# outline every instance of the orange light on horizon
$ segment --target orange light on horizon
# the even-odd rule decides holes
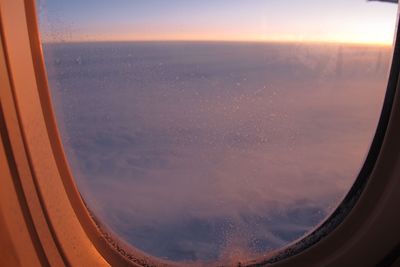
[[[120,28],[112,33],[102,32],[94,32],[90,34],[69,33],[64,35],[58,35],[54,38],[44,38],[43,42],[104,42],[143,41],[149,42],[154,41],[168,41],[231,42],[254,42],[277,43],[320,43],[351,44],[381,46],[391,46],[393,42],[394,30],[390,27],[384,27],[384,25],[359,25],[355,23],[348,26],[348,30],[338,29],[334,30],[330,29],[314,31],[303,29],[298,29],[297,32],[291,31],[287,28],[283,28],[269,29],[269,31],[259,29],[250,31],[245,28],[224,31],[218,28],[210,29],[201,28],[195,29],[186,29],[174,32],[169,29],[150,29],[131,30],[128,28]],[[135,31],[135,34],[130,33]]]
[[[186,25],[181,27],[161,26],[141,27],[138,25],[122,25],[119,27],[110,26],[109,28],[99,29],[83,33],[76,31],[66,32],[66,34],[59,34],[54,38],[48,38],[44,37],[44,42],[85,42],[140,41],[174,41],[229,42],[252,42],[285,43],[328,43],[368,45],[381,46],[389,46],[393,44],[394,28],[387,22],[372,22],[364,23],[357,21],[346,22],[342,21],[341,23],[326,23],[320,26],[300,25],[295,26],[292,22],[288,24],[273,24],[268,27],[261,25],[258,27],[253,27],[249,25],[243,25],[240,27],[227,27],[219,25],[215,25],[215,27],[209,27],[202,25]]]
[[[110,36],[96,35],[72,36],[68,38],[51,38],[43,40],[45,43],[70,42],[180,42],[238,42],[261,43],[319,43],[342,44],[368,45],[379,46],[391,46],[393,43],[393,39],[390,35],[384,36],[380,35],[342,34],[335,34],[323,36],[314,36],[316,37],[306,36],[287,35],[283,36],[270,36],[266,37],[262,36],[248,36],[216,35],[191,35],[187,34],[179,35],[163,35],[157,36],[153,35],[141,36],[134,36],[126,34],[122,35],[108,35]]]
[[[98,7],[100,13],[85,17],[82,12],[77,14],[72,13],[68,16],[54,21],[52,17],[48,17],[48,22],[44,19],[42,24],[46,26],[42,36],[44,42],[69,42],[132,41],[192,41],[225,42],[263,42],[308,43],[334,43],[387,46],[392,45],[395,30],[397,14],[397,6],[368,2],[364,0],[348,1],[328,4],[317,1],[294,1],[293,5],[286,5],[277,0],[272,2],[259,0],[249,1],[222,1],[218,3],[211,0],[199,2],[195,1],[169,2],[154,6],[148,1],[129,1],[122,5],[102,5]],[[93,8],[88,4],[88,11]]]

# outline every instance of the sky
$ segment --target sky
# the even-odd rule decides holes
[[[364,0],[338,0],[334,1],[308,0],[205,0],[198,1],[180,0],[68,0],[37,0],[43,41],[88,41],[163,40],[248,41],[311,41],[355,43],[368,43],[391,44],[395,27],[397,8],[396,4],[377,2],[368,2]]]

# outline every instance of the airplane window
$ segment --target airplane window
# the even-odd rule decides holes
[[[84,1],[36,0],[43,51],[53,103],[65,151],[77,185],[88,208],[98,220],[120,238],[142,252],[166,261],[186,263],[230,263],[264,257],[306,235],[334,211],[354,182],[367,153],[378,122],[387,83],[398,4],[359,0],[318,1],[208,0],[197,1],[177,0],[90,0]]]

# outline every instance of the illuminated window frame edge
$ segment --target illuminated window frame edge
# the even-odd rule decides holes
[[[38,28],[35,1],[33,0],[22,0],[24,3],[30,46],[36,81],[43,115],[47,131],[51,145],[52,152],[65,190],[71,205],[74,210],[76,215],[90,240],[106,260],[112,266],[152,266],[159,265],[160,261],[152,257],[135,250],[123,241],[115,238],[113,232],[96,219],[85,204],[76,186],[66,158],[64,153],[60,135],[59,135],[55,117],[52,106],[52,102],[48,84],[42,52],[40,37],[40,33]]]
[[[17,165],[11,148],[11,141],[9,135],[10,129],[6,127],[6,120],[3,115],[4,105],[4,96],[2,88],[10,88],[1,81],[0,86],[0,180],[1,184],[0,191],[0,204],[2,204],[0,210],[0,242],[1,246],[8,249],[9,256],[4,260],[4,257],[0,257],[0,265],[6,263],[13,266],[30,263],[34,266],[49,264],[43,252],[43,248],[40,243],[37,231],[33,227],[32,219],[19,179],[12,179],[12,177],[18,177]],[[7,71],[4,54],[2,32],[0,32],[0,81],[6,80]],[[28,244],[29,248],[25,249],[23,254],[16,248],[22,244]],[[18,237],[15,237],[16,228],[9,227],[16,224],[13,222],[19,222]],[[4,208],[4,196],[8,201],[9,205]],[[13,216],[10,216],[10,210],[13,210]]]
[[[400,173],[400,167],[390,160],[390,155],[399,158],[400,145],[396,138],[400,133],[400,115],[400,99],[399,92],[394,89],[398,82],[400,58],[398,40],[395,47],[394,55],[397,60],[393,61],[385,103],[376,136],[363,169],[347,197],[331,217],[324,222],[321,227],[300,241],[277,252],[277,256],[263,260],[259,260],[255,263],[249,262],[242,265],[255,266],[267,265],[280,266],[301,266],[301,264],[324,266],[349,266],[345,264],[362,260],[365,263],[378,262],[397,245],[400,239],[399,228],[394,226],[400,225],[400,218],[393,218],[389,223],[375,216],[380,213],[387,216],[393,213],[393,204],[400,203],[400,182],[398,178]],[[71,207],[90,241],[106,261],[113,266],[124,266],[144,265],[140,258],[136,265],[132,259],[127,257],[129,247],[116,238],[112,238],[107,229],[101,230],[91,217],[83,202],[75,185],[64,154],[52,108],[41,50],[35,10],[35,4],[33,0],[0,0],[0,9],[1,15],[8,14],[2,18],[12,20],[10,12],[16,12],[25,16],[27,26],[16,23],[11,29],[12,22],[1,26],[6,28],[5,37],[12,31],[23,31],[23,26],[27,27],[29,37],[28,46],[24,45],[25,52],[31,54],[32,73],[25,73],[36,77],[36,83],[31,90],[37,90],[39,94],[39,101],[41,106],[36,108],[41,110],[43,118],[36,113],[28,116],[45,120],[45,128],[40,130],[48,134],[38,137],[46,139],[51,145],[49,153],[53,154],[54,158],[49,164],[55,164],[64,189],[67,196],[68,203],[56,203],[62,207]],[[51,196],[43,195],[42,206],[44,211],[50,218],[48,226],[56,228],[59,232],[60,227],[54,219],[59,215],[53,213],[53,209],[46,207]],[[26,157],[31,159],[37,157],[35,144],[26,141],[29,132],[21,121],[21,129],[25,134],[22,139],[26,145]],[[51,237],[60,243],[67,257],[72,257],[68,250],[80,243],[65,244],[66,240],[55,234]],[[47,167],[35,160],[32,170],[34,179],[39,180],[47,178],[35,175],[34,171]],[[23,111],[24,102],[14,98],[16,107],[22,117],[27,116]],[[333,216],[342,208],[349,204],[348,199],[354,200],[342,217]],[[372,199],[377,200],[375,209],[368,210],[368,204]],[[6,48],[12,45],[20,45],[15,40],[5,40]],[[10,80],[15,79],[14,74],[20,70],[10,67]],[[46,194],[39,182],[37,195]],[[15,84],[12,90],[21,93],[24,89]],[[324,234],[322,239],[313,239],[321,230]],[[363,218],[372,223],[358,225]],[[382,225],[385,230],[390,229],[391,237],[386,233],[382,233]],[[375,253],[365,253],[365,248],[371,249],[371,245]],[[336,221],[331,228],[326,228],[336,217]],[[90,248],[82,246],[83,254]],[[65,265],[69,265],[71,259],[65,259]],[[378,229],[368,234],[368,229]],[[379,243],[379,247],[372,245]],[[365,238],[370,241],[365,243]],[[386,242],[382,243],[383,237]],[[358,192],[355,197],[354,192]]]
[[[27,21],[28,9],[32,8],[34,1],[26,1],[0,0],[0,19],[2,48],[0,58],[7,68],[2,69],[0,85],[2,115],[6,126],[1,129],[3,145],[6,137],[10,138],[9,151],[7,155],[8,169],[12,169],[11,163],[15,160],[16,170],[10,176],[6,169],[1,169],[0,178],[1,184],[6,179],[13,180],[16,192],[21,194],[26,198],[23,203],[19,200],[19,209],[26,212],[32,220],[28,222],[26,217],[21,221],[15,221],[15,224],[25,224],[34,230],[30,232],[32,245],[36,250],[37,258],[42,266],[108,266],[107,261],[94,249],[94,245],[86,236],[82,222],[77,220],[78,212],[71,205],[78,206],[67,197],[66,190],[60,175],[53,172],[53,177],[40,175],[48,169],[57,170],[56,157],[50,146],[39,147],[43,144],[47,145],[53,140],[48,137],[45,121],[46,114],[38,97],[38,92],[35,77],[38,66],[33,66],[30,39],[32,29],[27,29],[31,26]],[[9,232],[20,250],[26,250],[28,246],[21,248],[21,244],[16,241],[20,233],[7,228]],[[42,134],[37,136],[37,145],[28,138],[33,132]],[[37,131],[33,131],[28,119],[42,124],[36,127]],[[47,154],[52,156],[44,157],[46,162],[38,162],[39,155]],[[20,97],[26,93],[26,97],[33,101],[31,105],[26,100]],[[59,196],[52,192],[50,186],[54,186],[54,191],[60,192]],[[32,114],[26,113],[29,109],[37,111]],[[5,212],[4,218],[14,217]],[[25,78],[29,81],[34,81],[29,84],[24,83]],[[21,188],[16,188],[16,183],[21,184]],[[49,186],[43,184],[47,179]],[[58,183],[51,182],[51,178]],[[82,251],[75,249],[82,247]],[[38,153],[41,149],[46,151]],[[38,238],[33,237],[36,233]],[[35,258],[30,258],[35,262]]]

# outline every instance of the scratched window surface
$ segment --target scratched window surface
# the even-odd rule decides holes
[[[352,185],[363,163],[376,128],[382,106],[390,67],[397,9],[397,4],[358,0],[318,1],[204,0],[200,1],[122,0],[117,1],[97,0],[80,1],[38,0],[37,4],[43,51],[54,108],[65,151],[77,185],[88,208],[96,218],[129,244],[147,254],[172,262],[204,264],[226,264],[263,257],[305,235],[322,222],[339,204]]]

